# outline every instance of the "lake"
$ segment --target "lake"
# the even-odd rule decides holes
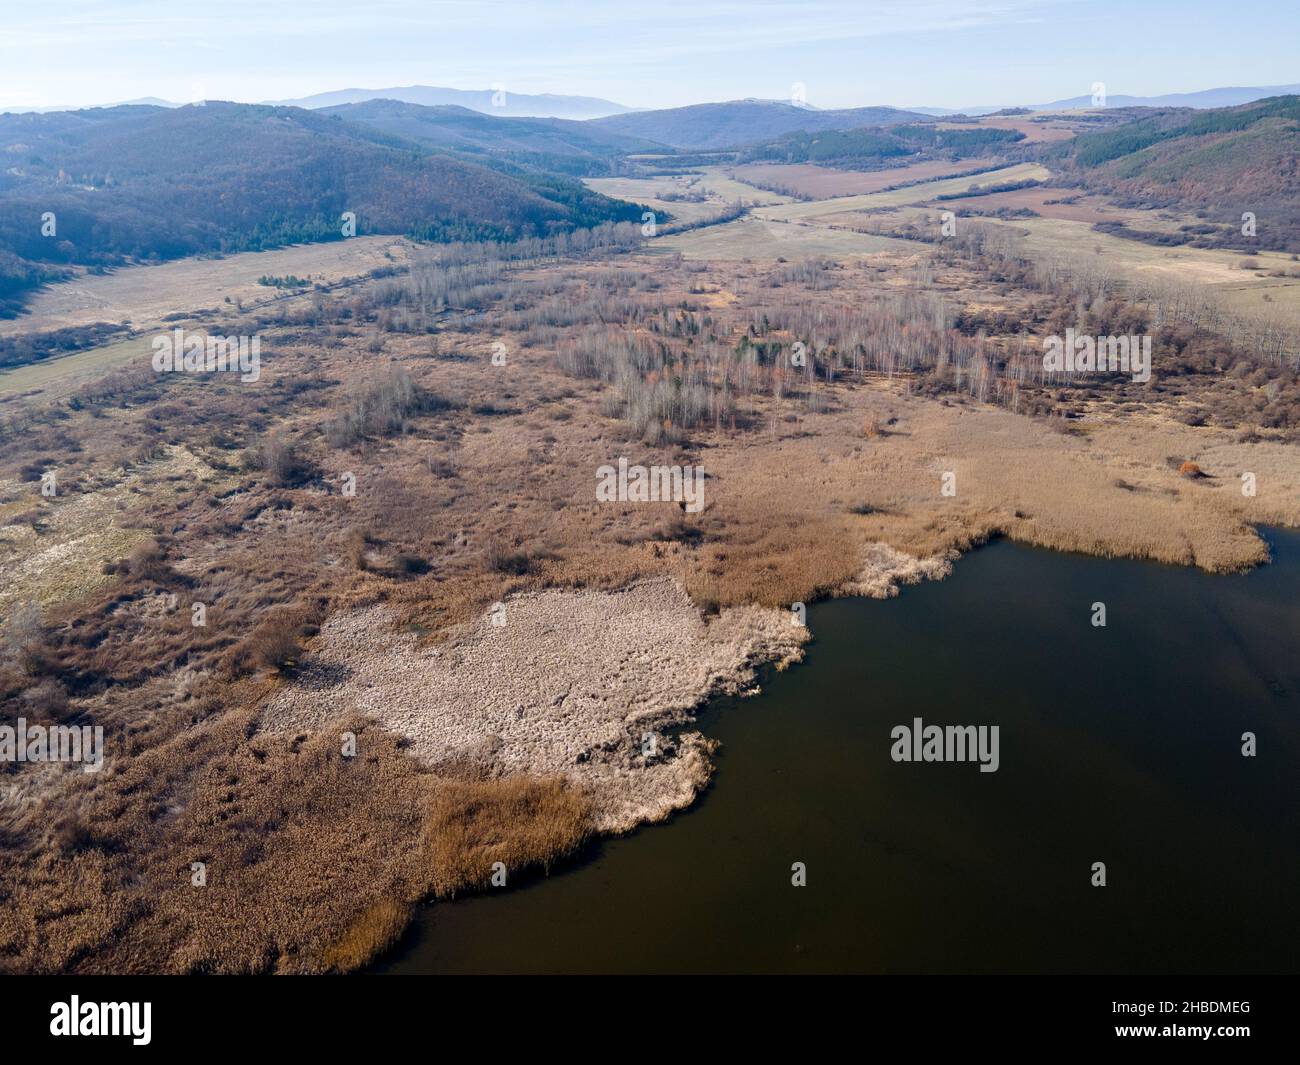
[[[996,542],[961,558],[948,580],[904,589],[895,600],[840,599],[812,605],[807,618],[814,637],[803,665],[765,676],[759,697],[713,701],[699,716],[699,729],[722,742],[713,783],[688,812],[621,838],[598,841],[548,877],[520,877],[505,890],[427,907],[401,945],[373,971],[397,973],[546,972],[1184,973],[1295,972],[1300,961],[1300,533],[1265,529],[1275,562],[1245,575],[1224,576],[1136,561],[1111,561]],[[894,762],[890,731],[917,718],[927,724],[999,726],[999,768],[983,774],[976,763]],[[791,885],[795,862],[806,865],[806,887]],[[1256,736],[1256,756],[1242,756],[1244,732]],[[1105,862],[1106,886],[1092,886],[1095,862]],[[1105,603],[1106,626],[1093,626],[1094,603]]]

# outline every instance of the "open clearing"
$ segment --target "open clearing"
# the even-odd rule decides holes
[[[128,364],[140,357],[150,354],[150,337],[136,337],[56,358],[48,359],[0,372],[0,405],[17,400],[50,399],[65,397],[83,385],[108,371]]]
[[[1101,197],[1081,195],[1078,190],[1049,187],[1038,187],[941,201],[934,206],[959,213],[969,210],[979,213],[992,212],[1002,209],[1029,209],[1043,217],[1088,223],[1111,222],[1136,223],[1140,221],[1149,228],[1151,212],[1115,207]],[[1062,203],[1063,198],[1073,202]]]
[[[706,167],[688,174],[660,175],[648,178],[586,178],[583,184],[604,195],[643,205],[655,211],[671,216],[673,221],[691,225],[717,216],[720,209],[736,202],[758,205],[772,205],[790,202],[790,197],[758,188],[733,179],[720,167]]]
[[[994,165],[992,160],[967,159],[954,162],[931,161],[873,171],[854,171],[834,169],[813,164],[747,164],[733,168],[733,176],[741,182],[780,187],[817,200],[874,193],[913,183],[926,182],[959,174],[967,174]]]
[[[727,223],[663,237],[651,246],[656,250],[677,251],[690,260],[726,260],[749,259],[770,261],[824,256],[854,258],[891,250],[904,254],[923,254],[923,250],[896,239],[810,225],[747,217]]]
[[[1080,123],[1057,118],[1046,119],[1027,116],[1019,117],[1000,117],[983,117],[975,123],[962,123],[940,122],[936,128],[948,130],[968,130],[975,128],[1013,130],[1024,134],[1026,142],[1054,142],[1068,139],[1079,132]]]
[[[291,275],[327,286],[386,265],[405,264],[412,244],[401,238],[374,236],[266,251],[233,254],[220,259],[186,259],[160,264],[122,267],[102,275],[84,274],[76,279],[47,287],[30,304],[30,313],[0,322],[0,336],[88,325],[97,322],[130,324],[134,330],[149,328],[178,315],[193,316],[205,308],[242,304],[245,310],[286,297],[286,291],[257,283],[261,276],[283,277]]]
[[[762,218],[789,221],[811,220],[822,216],[850,211],[875,209],[922,202],[935,196],[962,193],[969,189],[1030,180],[1050,180],[1051,172],[1039,164],[1025,163],[983,173],[972,177],[945,179],[899,189],[855,196],[840,197],[808,203],[795,203],[757,209],[755,213]]]
[[[968,178],[942,179],[890,191],[757,208],[744,220],[666,239],[661,243],[691,258],[737,259],[870,253],[895,248],[896,244],[859,243],[855,238],[911,222],[938,225],[938,211],[960,213],[963,207],[994,211],[1000,206],[1028,206],[1045,217],[1004,220],[980,217],[980,223],[1007,228],[1021,239],[1024,253],[1035,260],[1072,264],[1099,274],[1109,272],[1121,279],[1200,287],[1209,290],[1233,313],[1300,327],[1300,266],[1286,253],[1264,251],[1252,256],[1260,269],[1243,269],[1244,254],[1236,251],[1160,246],[1095,231],[1093,221],[1141,221],[1144,228],[1174,227],[1175,221],[1160,219],[1156,213],[1109,207],[1099,197],[1081,196],[1078,204],[1046,204],[1046,200],[1071,196],[1069,189],[1036,188],[947,200],[934,199],[976,187],[1026,180],[1050,180],[1050,171],[1036,164],[1022,164]],[[800,222],[803,231],[797,235],[771,222]],[[825,229],[827,235],[819,238],[806,231],[809,226]],[[924,246],[912,244],[916,254],[924,255]]]
[[[126,325],[137,335],[73,353],[0,372],[0,405],[17,400],[62,398],[109,370],[120,368],[150,353],[153,333],[180,325],[205,329],[238,313],[313,299],[320,286],[329,288],[382,267],[405,265],[414,245],[401,237],[359,237],[348,240],[234,255],[219,259],[186,259],[161,264],[122,267],[106,275],[89,275],[44,289],[32,303],[30,314],[0,322],[0,335],[42,331],[107,322]],[[292,275],[313,282],[309,288],[283,289],[258,283],[260,276],[283,277]]]
[[[1003,228],[1014,235],[1021,253],[1038,262],[1061,264],[1081,272],[1167,288],[1192,287],[1212,294],[1227,312],[1260,320],[1300,327],[1300,273],[1288,253],[1262,251],[1248,258],[1261,268],[1248,270],[1242,266],[1247,257],[1236,251],[1160,246],[1098,232],[1088,223],[1065,219],[1035,218],[1005,220],[971,216],[970,223]],[[961,201],[944,201],[928,206],[902,206],[883,214],[861,210],[819,215],[814,224],[870,234],[886,233],[908,225],[938,232],[941,211],[954,210],[960,227],[962,215],[953,205]],[[1277,271],[1287,276],[1270,276]]]
[[[1120,277],[1142,281],[1154,279],[1171,286],[1190,284],[1205,288],[1216,294],[1228,309],[1237,313],[1256,315],[1300,327],[1300,276],[1291,276],[1298,266],[1287,253],[1265,251],[1253,256],[1263,269],[1242,269],[1243,253],[1225,250],[1158,246],[1098,232],[1086,223],[1060,219],[1034,218],[1005,222],[987,219],[990,224],[1011,226],[1024,235],[1024,249],[1031,257],[1069,262],[1100,272],[1109,271]],[[1271,271],[1285,271],[1286,277],[1269,277]]]

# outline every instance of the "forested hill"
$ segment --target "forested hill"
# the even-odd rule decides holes
[[[1242,213],[1250,212],[1256,219],[1255,247],[1300,251],[1300,96],[1281,96],[1230,108],[1196,111],[1183,110],[1163,111],[1114,129],[1080,136],[1062,148],[1063,162],[1083,184],[1095,190],[1111,193],[1135,204],[1150,207],[1180,205],[1202,211],[1210,239],[1236,246],[1241,243]]]
[[[929,121],[929,116],[890,107],[870,107],[836,110],[818,110],[780,101],[758,100],[738,100],[616,115],[587,121],[585,125],[605,132],[640,137],[684,149],[706,150],[741,146],[795,132],[891,125],[913,121]]]
[[[44,114],[0,115],[0,254],[0,294],[0,313],[10,310],[42,271],[31,264],[104,264],[174,258],[196,253],[250,250],[294,242],[339,239],[343,212],[355,213],[357,233],[397,233],[437,240],[512,239],[640,217],[636,208],[592,193],[575,180],[551,174],[500,171],[461,159],[373,127],[302,109],[212,102],[173,109],[133,106]],[[42,215],[55,215],[56,235],[42,235]]]
[[[960,159],[981,156],[992,156],[1025,139],[1018,131],[997,128],[941,129],[933,125],[906,125],[883,129],[832,130],[817,132],[794,132],[772,141],[752,145],[741,153],[740,160],[791,163],[808,162],[854,169],[870,169],[893,159],[942,158]]]
[[[459,106],[427,106],[394,100],[383,99],[329,108],[321,113],[333,115],[442,150],[455,152],[485,164],[511,163],[537,170],[573,174],[600,175],[618,172],[619,159],[627,152],[664,150],[664,146],[646,139],[603,130],[587,122],[549,118],[517,118],[484,114]]]

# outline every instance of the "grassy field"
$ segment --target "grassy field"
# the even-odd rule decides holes
[[[1300,265],[1284,252],[1262,252],[1249,258],[1260,268],[1243,269],[1245,258],[1240,252],[1154,245],[1094,231],[1093,220],[1124,220],[1149,228],[1174,228],[1177,220],[1157,218],[1155,213],[1113,208],[1104,209],[1094,196],[1081,205],[1041,205],[1042,200],[1068,195],[1067,190],[1031,190],[941,201],[934,197],[1005,182],[1050,179],[1050,172],[1036,164],[1022,164],[966,179],[941,179],[897,190],[756,208],[743,225],[737,223],[677,238],[674,247],[692,258],[732,258],[832,254],[839,248],[858,255],[886,249],[889,245],[856,243],[853,234],[828,228],[868,229],[880,227],[871,213],[888,209],[889,224],[923,220],[937,227],[939,210],[952,210],[960,219],[963,206],[991,210],[1003,205],[1023,205],[1062,216],[1016,219],[979,218],[980,223],[1003,227],[1021,237],[1026,255],[1041,261],[1071,263],[1096,273],[1108,272],[1121,279],[1200,287],[1213,294],[1231,312],[1300,326]],[[772,222],[796,222],[828,229],[826,237],[790,234]]]
[[[75,353],[0,372],[0,410],[13,401],[63,398],[98,376],[150,354],[153,335],[178,325],[203,331],[243,312],[299,304],[317,297],[316,285],[331,287],[380,267],[406,264],[413,245],[401,237],[360,237],[348,240],[234,255],[212,260],[181,260],[164,264],[124,267],[105,275],[85,275],[72,282],[51,286],[38,295],[27,315],[0,322],[0,335],[82,326],[95,322],[128,324],[134,336]],[[285,289],[260,284],[258,278],[291,276],[312,280],[311,288]]]
[[[57,358],[44,360],[6,371],[0,371],[0,411],[10,402],[39,399],[55,399],[67,396],[86,383],[107,372],[125,365],[151,353],[151,337],[135,337]]]
[[[690,260],[791,259],[826,256],[854,258],[890,250],[916,256],[924,251],[889,238],[833,229],[817,224],[821,216],[899,203],[914,203],[926,197],[982,185],[1047,176],[1046,169],[1028,164],[1001,169],[969,178],[941,179],[894,191],[832,198],[806,203],[760,189],[727,176],[719,167],[704,168],[698,175],[664,176],[647,179],[588,179],[587,184],[598,191],[674,213],[688,223],[707,219],[731,198],[756,205],[747,217],[726,223],[662,236],[652,243],[653,250],[677,251]],[[845,177],[880,181],[884,173],[892,175],[888,184],[907,179],[908,170],[930,172],[936,164],[923,164],[916,168]],[[661,198],[667,193],[702,192],[709,198],[704,202],[669,201]],[[818,168],[799,167],[800,172]]]
[[[960,214],[967,211],[984,214],[990,214],[1000,209],[1028,209],[1043,217],[1091,223],[1108,222],[1136,223],[1138,227],[1152,228],[1150,212],[1116,207],[1101,197],[1081,195],[1078,190],[1045,186],[942,201],[933,205]],[[1059,202],[1065,199],[1073,202]]]
[[[1152,245],[1094,231],[1088,223],[1062,219],[1032,218],[1007,222],[988,220],[990,224],[1006,226],[1022,234],[1024,247],[1032,258],[1069,262],[1097,272],[1108,271],[1121,278],[1137,281],[1152,281],[1171,286],[1192,284],[1214,294],[1228,310],[1241,314],[1258,315],[1300,327],[1300,264],[1283,252],[1261,252],[1249,258],[1257,261],[1261,269],[1243,269],[1245,258],[1240,252]],[[1286,272],[1286,277],[1268,276],[1275,271]]]
[[[1068,139],[1076,134],[1084,124],[1057,116],[986,116],[973,123],[939,123],[937,129],[968,130],[975,128],[1011,130],[1023,133],[1027,142],[1054,142]]]
[[[748,164],[733,168],[733,177],[739,182],[774,186],[791,190],[800,195],[821,199],[868,194],[915,182],[930,181],[970,172],[992,164],[993,160],[968,159],[954,162],[928,161],[905,166],[871,171],[849,171],[809,164]]]
[[[649,178],[588,178],[583,181],[588,187],[604,195],[644,205],[657,213],[671,216],[676,223],[695,224],[717,215],[721,209],[737,201],[757,205],[770,205],[790,202],[790,198],[733,180],[721,167],[707,167],[693,173],[681,175],[661,175]],[[703,197],[699,199],[680,199],[681,196]]]
[[[814,257],[854,258],[891,250],[907,255],[923,255],[925,250],[892,238],[836,230],[814,225],[747,217],[727,223],[663,237],[652,245],[655,250],[675,251],[692,260],[729,260],[748,259],[768,261]]]
[[[28,313],[14,319],[0,320],[0,336],[86,325],[97,322],[130,323],[135,330],[150,328],[175,314],[197,315],[200,310],[242,303],[246,309],[284,297],[284,290],[258,284],[260,276],[284,277],[289,275],[328,285],[382,266],[405,263],[411,243],[394,237],[358,237],[343,241],[304,245],[262,252],[247,252],[216,259],[187,259],[155,265],[122,267],[104,275],[83,274],[75,280],[46,287],[30,304]]]
[[[1029,180],[1050,180],[1050,171],[1038,164],[1024,163],[988,172],[972,177],[943,179],[895,190],[760,208],[755,213],[761,218],[786,221],[807,221],[831,214],[913,204],[940,195],[960,193],[972,188]]]

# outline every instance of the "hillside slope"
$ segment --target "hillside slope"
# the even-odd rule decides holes
[[[628,151],[662,150],[664,146],[646,139],[603,130],[590,123],[550,118],[513,118],[488,115],[459,106],[425,106],[393,100],[375,100],[324,109],[319,113],[331,115],[446,151],[461,153],[488,164],[509,163],[547,171],[592,176],[618,173],[617,160]]]
[[[957,159],[994,154],[1024,140],[1024,134],[1011,130],[983,128],[959,129],[939,129],[932,125],[906,125],[885,129],[862,129],[791,133],[777,139],[752,145],[741,153],[741,161],[796,163],[809,162],[849,169],[873,169],[898,159],[938,158]]]
[[[777,101],[741,100],[627,114],[591,120],[585,124],[604,131],[640,137],[678,148],[704,150],[741,146],[795,132],[882,126],[915,121],[929,121],[928,116],[887,107],[871,107],[841,110],[815,110]]]
[[[1281,96],[1236,107],[1195,112],[1169,110],[1105,132],[1081,135],[1068,147],[1066,159],[1078,180],[1091,189],[1111,193],[1122,200],[1146,207],[1185,207],[1201,212],[1207,224],[1190,234],[1214,244],[1282,250],[1300,250],[1300,96]],[[1244,212],[1255,214],[1257,235],[1246,239],[1240,231]]]
[[[124,107],[52,114],[0,115],[0,250],[35,263],[109,265],[126,261],[170,259],[190,254],[250,250],[303,241],[340,239],[343,212],[355,213],[357,233],[394,233],[436,240],[517,238],[639,217],[634,208],[602,197],[573,180],[550,174],[506,173],[457,158],[363,124],[300,109],[221,103],[174,108]],[[15,266],[0,277],[0,300],[31,285],[30,269]],[[41,234],[44,213],[54,213],[58,232],[52,237]]]

